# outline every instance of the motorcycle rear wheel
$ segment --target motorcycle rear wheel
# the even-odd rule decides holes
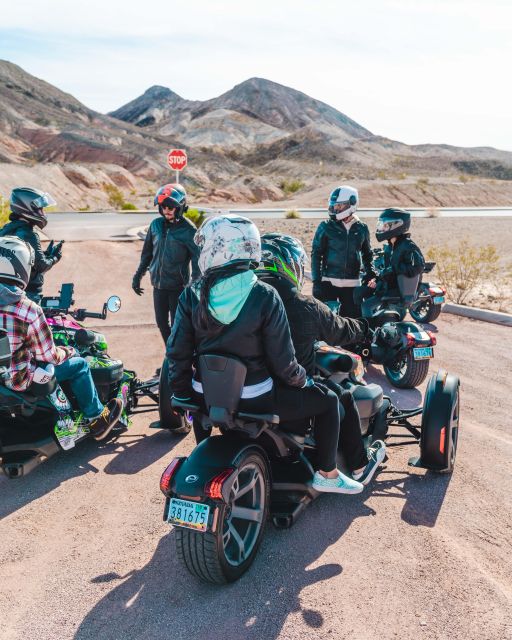
[[[400,388],[414,388],[420,385],[427,377],[430,363],[429,359],[421,360],[414,360],[413,354],[410,348],[401,358],[391,365],[384,365],[384,371],[386,376],[393,386]]]
[[[206,583],[225,584],[237,580],[250,566],[254,560],[262,538],[268,515],[270,496],[270,479],[266,463],[260,454],[254,451],[248,451],[243,457],[236,471],[236,476],[227,504],[222,504],[219,509],[216,531],[203,533],[183,528],[176,528],[176,548],[178,556],[190,573]]]
[[[424,323],[428,323],[432,322],[438,318],[441,312],[442,308],[442,304],[435,304],[430,300],[426,300],[421,304],[410,308],[409,312],[412,318],[417,322]]]

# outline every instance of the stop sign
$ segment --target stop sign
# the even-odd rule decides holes
[[[187,164],[187,155],[184,149],[173,149],[168,152],[167,161],[169,166],[172,170],[179,171],[183,170]]]

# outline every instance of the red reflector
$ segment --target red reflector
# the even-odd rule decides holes
[[[446,431],[446,427],[441,428],[440,437],[439,449],[442,454],[444,454],[445,450],[445,441]]]
[[[416,344],[416,340],[414,336],[410,333],[406,333],[405,336],[407,340],[407,347],[410,347],[415,345]]]
[[[437,343],[437,339],[435,335],[430,331],[426,331],[426,332],[429,336],[431,340],[432,344],[432,346],[435,346]]]
[[[205,491],[206,495],[213,499],[222,500],[222,487],[224,482],[233,474],[234,470],[233,468],[228,468],[216,476],[206,484]]]
[[[167,467],[164,471],[161,477],[160,482],[160,490],[167,496],[170,490],[171,481],[174,474],[179,467],[182,462],[185,458],[181,457],[175,457],[172,461]]]

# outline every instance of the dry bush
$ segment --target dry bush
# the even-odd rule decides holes
[[[439,208],[435,207],[430,207],[426,209],[426,217],[431,218],[438,218],[440,214]]]
[[[479,285],[486,281],[493,281],[501,271],[498,251],[494,245],[479,247],[470,244],[467,239],[462,239],[455,248],[445,245],[430,248],[427,253],[428,259],[436,262],[436,269],[438,278],[441,284],[446,288],[449,298],[458,304],[463,304]]]
[[[4,198],[4,197],[0,195],[0,227],[4,226],[9,220],[9,214],[10,210],[9,205],[9,201]]]
[[[497,303],[499,311],[503,311],[507,308],[510,301],[510,290],[512,286],[512,261],[506,265],[504,269],[497,269],[491,273],[489,279],[490,283],[497,293],[493,298]]]
[[[111,207],[118,209],[122,209],[123,205],[125,202],[124,197],[122,193],[118,187],[112,184],[107,183],[103,183],[102,187],[106,194],[108,198],[108,202]]]
[[[286,211],[285,215],[285,219],[297,219],[301,218],[301,216],[299,212],[293,209],[291,210]]]
[[[278,186],[287,194],[295,193],[300,190],[305,186],[304,182],[298,179],[292,180],[282,180]]]

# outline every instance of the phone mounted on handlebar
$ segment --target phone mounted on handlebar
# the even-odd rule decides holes
[[[74,303],[73,297],[74,287],[74,283],[66,283],[61,285],[61,288],[59,292],[59,296],[42,297],[41,305],[46,315],[56,315],[68,313],[70,308]]]

